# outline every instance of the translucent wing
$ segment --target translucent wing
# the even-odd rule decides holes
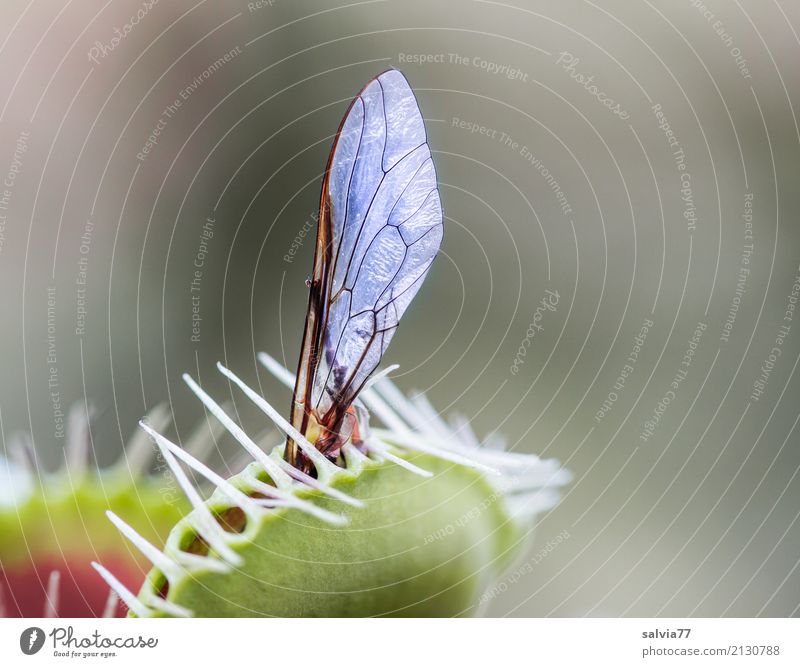
[[[323,185],[314,274],[292,413],[292,424],[305,434],[311,415],[324,430],[336,431],[351,403],[380,362],[404,312],[418,290],[440,246],[443,231],[442,216],[435,171],[428,145],[423,120],[411,88],[399,70],[388,70],[371,81],[353,101],[342,122],[330,155]],[[287,458],[294,458],[293,443],[289,443]]]

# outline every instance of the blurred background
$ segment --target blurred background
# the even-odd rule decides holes
[[[188,370],[216,397],[230,397],[243,423],[256,432],[266,424],[214,370],[219,359],[288,412],[290,394],[255,363],[261,349],[295,367],[304,317],[321,178],[331,141],[349,101],[370,78],[388,67],[400,67],[414,88],[427,123],[446,219],[442,252],[398,332],[384,362],[401,364],[400,387],[425,391],[442,414],[463,413],[478,433],[501,432],[512,449],[557,458],[575,475],[560,504],[540,519],[529,558],[492,599],[487,614],[516,616],[797,616],[800,578],[798,383],[800,271],[798,81],[800,8],[787,0],[446,2],[268,0],[227,2],[4,2],[0,11],[0,273],[2,284],[0,413],[3,435],[29,430],[42,466],[57,467],[65,455],[57,412],[86,399],[98,408],[91,436],[98,466],[115,460],[142,414],[164,400],[175,414],[174,437],[184,440],[203,413],[179,377]],[[214,459],[223,466],[237,450],[223,439]]]

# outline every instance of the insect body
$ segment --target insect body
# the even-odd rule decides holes
[[[351,103],[335,137],[322,184],[319,221],[306,322],[291,410],[291,424],[313,442],[322,453],[334,460],[358,423],[351,404],[379,364],[404,312],[421,285],[439,249],[443,233],[442,214],[435,172],[422,117],[413,93],[404,76],[398,70],[389,70],[372,79]],[[292,439],[287,440],[286,461],[307,472],[310,465]]]

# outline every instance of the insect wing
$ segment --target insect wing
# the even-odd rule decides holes
[[[353,102],[341,128],[330,159],[323,202],[328,208],[330,242],[329,266],[326,272],[325,309],[319,340],[320,349],[311,384],[310,406],[320,422],[333,427],[379,364],[403,314],[424,279],[438,251],[443,236],[442,214],[435,172],[420,110],[405,77],[398,71],[390,70],[373,79]]]

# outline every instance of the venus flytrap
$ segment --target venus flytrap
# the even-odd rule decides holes
[[[97,578],[87,565],[92,558],[100,558],[113,565],[121,581],[129,585],[140,582],[146,560],[132,552],[104,517],[107,510],[124,515],[139,525],[149,540],[164,539],[172,526],[191,508],[165,470],[150,472],[153,456],[152,442],[145,431],[138,430],[128,442],[118,460],[109,467],[97,469],[90,465],[92,409],[80,403],[69,411],[66,422],[64,464],[55,471],[46,471],[39,462],[35,448],[27,435],[12,436],[7,443],[9,458],[0,457],[0,616],[91,616],[120,614],[116,595],[109,596],[106,588],[97,586]],[[185,450],[197,458],[204,458],[224,430],[214,422],[200,424],[186,441]],[[158,405],[148,415],[145,421],[160,431],[167,428],[172,420],[166,406]]]
[[[519,554],[537,514],[553,506],[568,475],[554,462],[483,446],[462,417],[447,425],[421,394],[409,399],[377,368],[402,316],[429,271],[442,239],[443,220],[435,172],[421,114],[409,85],[400,73],[391,69],[372,80],[351,103],[336,136],[323,181],[313,275],[309,282],[309,302],[297,373],[293,375],[265,353],[258,356],[260,363],[293,390],[289,419],[230,370],[218,363],[218,369],[286,438],[268,453],[188,374],[183,379],[213,418],[219,422],[253,459],[241,473],[225,479],[147,424],[141,426],[155,443],[193,508],[171,531],[161,551],[113,513],[110,520],[154,566],[137,596],[102,564],[94,567],[136,616],[457,616],[477,613],[479,597]],[[184,466],[205,479],[215,490],[205,500],[187,476]],[[370,415],[383,425],[372,429]]]
[[[362,446],[346,443],[338,465],[326,469],[327,481],[318,488],[281,476],[284,443],[268,454],[262,450],[242,472],[225,480],[148,426],[148,430],[195,508],[172,529],[162,553],[142,539],[135,530],[114,515],[113,521],[154,566],[137,597],[102,568],[100,572],[136,616],[343,616],[410,615],[447,616],[476,613],[480,597],[524,549],[535,517],[555,504],[558,490],[570,477],[555,461],[483,447],[466,423],[459,421],[457,432],[441,419],[432,422],[384,376],[371,389],[403,402],[383,405],[400,437],[391,428],[371,429]],[[180,466],[187,465],[217,487],[204,502]],[[238,378],[235,384],[261,408],[267,402]],[[402,446],[402,439],[428,439],[424,452]],[[240,443],[253,442],[235,431],[239,428],[228,417],[225,424]],[[207,406],[217,404],[192,381],[190,385]],[[279,426],[290,430],[284,420],[270,408]],[[277,471],[282,488],[269,475]],[[413,465],[412,471],[397,460]]]

